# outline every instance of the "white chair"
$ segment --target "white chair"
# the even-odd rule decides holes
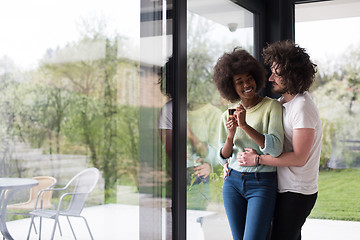
[[[37,208],[46,209],[53,208],[55,207],[51,204],[52,192],[46,192],[40,195],[39,194],[39,193],[42,189],[53,188],[57,182],[55,178],[50,176],[38,176],[32,178],[39,181],[38,185],[30,189],[30,195],[28,201],[20,203],[11,204],[7,206],[7,210],[20,211],[22,212],[11,212],[7,211],[7,214],[22,215],[29,216],[29,212],[33,210],[34,210],[37,197],[41,200],[37,202]],[[37,234],[37,231],[34,224],[35,233],[36,232]]]
[[[62,235],[61,229],[59,223],[59,216],[65,216],[67,219],[75,239],[76,239],[76,236],[70,221],[69,217],[80,217],[84,220],[92,240],[93,237],[86,219],[80,215],[84,207],[87,200],[88,196],[94,189],[98,181],[100,173],[98,169],[94,168],[88,168],[83,170],[77,174],[62,188],[44,189],[40,191],[38,196],[45,191],[60,191],[64,192],[59,199],[59,202],[56,210],[40,209],[36,208],[29,213],[31,217],[31,221],[27,239],[29,239],[31,232],[32,226],[34,222],[34,217],[40,217],[39,239],[41,239],[41,223],[43,217],[50,218],[55,220],[53,227],[52,233],[51,240],[54,239],[55,232],[57,224],[59,227],[60,235]],[[71,198],[69,203],[66,200],[67,198]]]

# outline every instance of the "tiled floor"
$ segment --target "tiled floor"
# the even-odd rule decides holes
[[[118,204],[110,204],[95,207],[85,208],[83,214],[87,219],[94,237],[97,240],[139,240],[139,210],[138,206]],[[321,239],[332,240],[344,239],[351,240],[360,239],[360,222],[333,221],[329,220],[308,219],[303,228],[303,240],[323,240]],[[198,217],[212,214],[211,212],[197,211],[188,211],[187,220],[189,224],[187,230],[187,239],[192,240],[203,240],[204,236],[201,225],[196,221]],[[30,221],[26,219],[8,222],[8,228],[15,240],[19,240],[26,239]],[[71,220],[78,240],[90,239],[83,220],[80,218],[72,218]],[[61,238],[57,229],[55,239],[63,240],[74,239],[65,217],[60,219],[63,235]],[[42,239],[46,240],[50,238],[52,226],[54,221],[49,219],[44,219],[43,224],[43,230]],[[219,233],[225,227],[218,225],[214,225],[209,231],[213,231],[213,234],[209,234],[214,240],[218,240]],[[38,239],[38,236],[32,230],[31,239]]]

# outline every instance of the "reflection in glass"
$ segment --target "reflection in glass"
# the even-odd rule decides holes
[[[352,206],[358,206],[357,201],[347,197],[354,194],[354,188],[358,182],[360,160],[359,143],[360,130],[358,126],[360,110],[359,94],[360,84],[359,78],[360,74],[359,67],[360,57],[360,31],[353,31],[360,25],[360,17],[358,11],[359,1],[335,1],[327,2],[321,2],[295,5],[295,29],[296,43],[305,48],[318,66],[318,71],[311,93],[318,107],[321,119],[323,132],[320,162],[319,183],[320,193],[315,206],[311,214],[311,218],[320,218],[359,221],[359,209]],[[340,191],[334,191],[333,185],[342,186]],[[322,14],[310,14],[315,10]],[[346,183],[338,182],[346,178]],[[331,10],[336,9],[336,14]]]
[[[1,3],[0,26],[0,106],[1,112],[0,129],[1,133],[0,144],[1,148],[0,175],[4,177],[30,177],[42,175],[54,176],[57,180],[57,187],[63,186],[79,171],[88,167],[97,167],[101,172],[101,180],[87,202],[88,212],[93,217],[87,217],[90,226],[98,226],[92,230],[95,239],[113,239],[114,235],[126,239],[139,239],[139,189],[147,176],[139,176],[139,157],[148,142],[159,142],[158,134],[149,135],[151,140],[140,138],[142,121],[140,111],[145,112],[149,109],[156,115],[164,101],[157,84],[158,77],[151,63],[151,58],[140,56],[140,1],[67,1],[30,1],[16,0]],[[13,228],[18,235],[15,239],[25,239],[27,233],[21,231],[25,226]],[[148,129],[157,129],[156,118],[147,124]],[[161,148],[154,148],[154,156],[161,156]],[[20,195],[13,199],[19,202],[26,194]],[[8,217],[8,221],[15,222],[13,218]],[[157,68],[162,64],[156,63]]]
[[[221,98],[212,80],[213,68],[218,58],[226,51],[230,51],[237,46],[241,47],[252,53],[254,48],[253,41],[253,14],[230,1],[211,1],[203,5],[197,1],[188,0],[188,31],[187,58],[188,62],[187,117],[188,128],[187,133],[187,168],[187,207],[188,211],[187,226],[187,239],[231,239],[230,229],[225,215],[222,200],[222,166],[217,162],[218,140],[221,113],[227,109],[227,102]]]
[[[141,86],[140,90],[139,135],[139,172],[140,176],[139,189],[139,220],[140,228],[139,239],[172,239],[172,196],[173,192],[171,175],[172,171],[172,129],[173,125],[172,118],[173,77],[172,48],[172,21],[171,16],[167,13],[172,11],[172,4],[169,2],[157,1],[141,1],[140,52],[140,68],[142,72],[140,79]]]

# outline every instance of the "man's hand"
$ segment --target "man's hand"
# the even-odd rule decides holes
[[[194,168],[195,174],[199,177],[205,178],[204,179],[208,177],[210,173],[210,166],[207,162],[203,163],[199,166]],[[201,164],[202,160],[201,158],[200,158],[195,162],[200,162]]]
[[[224,163],[223,172],[223,179],[224,179],[228,176],[229,168],[228,170],[229,160],[225,165]]]
[[[256,151],[250,148],[244,148],[245,152],[239,152],[237,156],[237,161],[238,161],[240,166],[255,166],[257,165],[256,161],[257,153]]]

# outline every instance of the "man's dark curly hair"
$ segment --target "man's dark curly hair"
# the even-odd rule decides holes
[[[285,92],[292,94],[301,94],[308,90],[314,81],[316,70],[317,65],[312,62],[310,58],[305,49],[296,44],[292,41],[288,40],[284,40],[270,44],[263,49],[263,58],[266,65],[272,66],[273,62],[275,64],[278,75],[282,77],[283,83],[286,87]]]
[[[160,84],[160,89],[162,93],[171,99],[173,98],[174,94],[174,84],[173,80],[174,68],[174,63],[173,56],[170,56],[168,60],[165,64],[165,65],[159,68],[158,71],[159,80],[158,78],[158,84]]]
[[[256,91],[257,93],[262,90],[265,85],[266,77],[266,71],[261,63],[257,60],[245,50],[237,47],[230,53],[225,53],[218,59],[217,63],[214,68],[214,72],[213,79],[215,84],[219,91],[221,96],[225,99],[231,102],[235,102],[240,100],[240,96],[236,92],[233,81],[233,77],[237,75],[246,73],[250,73],[255,80],[257,86]]]

